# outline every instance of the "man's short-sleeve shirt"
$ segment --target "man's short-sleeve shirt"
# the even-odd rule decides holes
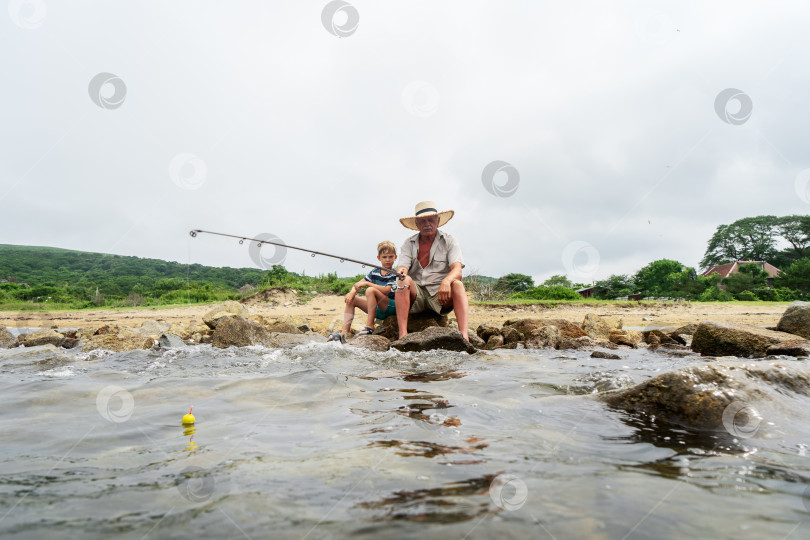
[[[464,267],[463,258],[459,244],[453,236],[438,230],[430,251],[429,263],[424,269],[418,261],[419,233],[407,238],[401,248],[398,266],[408,267],[408,275],[418,284],[426,287],[430,295],[435,295],[438,291],[442,280],[449,274],[452,263],[459,262]]]
[[[397,274],[394,269],[390,270],[386,275],[382,275],[382,271],[377,268],[373,268],[365,278],[365,280],[379,286],[386,287],[396,284]],[[388,293],[388,297],[393,299],[395,295],[394,290],[392,286],[392,290]]]

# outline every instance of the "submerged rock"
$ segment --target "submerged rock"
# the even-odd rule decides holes
[[[787,309],[780,319],[777,328],[778,331],[785,332],[800,336],[810,340],[810,302],[795,301],[789,305]]]
[[[218,305],[213,308],[203,316],[203,321],[207,326],[213,330],[217,329],[218,322],[221,318],[232,316],[239,316],[247,319],[250,315],[249,310],[244,306],[238,302],[234,301],[227,301]]]
[[[810,395],[810,378],[807,373],[785,365],[757,364],[748,363],[731,366],[715,364],[700,366],[692,366],[662,374],[630,388],[606,393],[598,397],[611,406],[629,411],[649,414],[666,421],[689,427],[713,430],[725,429],[734,435],[737,421],[734,416],[742,408],[754,408],[758,402],[767,398],[766,388],[758,387],[750,381],[760,381],[774,387],[774,391],[782,393],[786,390],[804,395]]]
[[[178,336],[174,334],[168,333],[164,333],[159,337],[158,343],[161,348],[178,348],[183,347],[187,344]]]
[[[362,335],[354,338],[348,342],[349,346],[357,347],[366,349],[377,352],[382,352],[387,351],[390,347],[390,340],[380,335]]]
[[[768,347],[767,351],[767,355],[780,355],[800,357],[806,357],[810,356],[810,341],[804,340],[794,340],[792,341],[787,341]]]
[[[430,327],[418,332],[410,333],[402,338],[390,343],[392,347],[404,352],[417,351],[425,351],[437,349],[441,349],[453,351],[464,351],[470,353],[477,351],[462,335],[458,330],[454,329],[438,327]]]
[[[593,351],[590,356],[594,358],[609,359],[623,359],[620,355],[614,353],[610,353],[601,351]]]
[[[309,343],[324,343],[327,341],[326,337],[316,333],[312,333],[304,334],[299,332],[295,333],[279,332],[269,332],[272,339],[279,343],[279,346],[285,347],[289,347]]]
[[[768,349],[773,345],[796,340],[796,336],[788,333],[764,329],[753,325],[730,323],[720,323],[708,321],[700,323],[693,337],[691,347],[693,351],[706,355],[716,356],[765,357],[768,353]]]
[[[240,316],[235,316],[231,315],[222,317],[217,320],[216,327],[212,337],[212,343],[214,347],[225,348],[232,346],[241,347],[259,345],[266,347],[280,347],[281,345],[264,326]]]

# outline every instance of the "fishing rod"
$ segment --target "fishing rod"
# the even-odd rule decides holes
[[[239,239],[239,244],[243,244],[245,240],[257,242],[259,248],[264,244],[269,244],[281,247],[293,249],[310,253],[312,257],[319,255],[337,259],[342,263],[346,261],[357,263],[364,267],[367,266],[393,273],[394,269],[387,269],[381,266],[374,264],[349,258],[316,251],[284,244],[283,242],[276,242],[269,240],[264,240],[248,237],[195,229],[190,231],[189,235],[193,238],[202,233]]]

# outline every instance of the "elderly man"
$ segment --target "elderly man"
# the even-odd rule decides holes
[[[468,303],[465,288],[462,282],[463,259],[460,247],[454,237],[438,229],[454,216],[454,210],[438,212],[434,201],[423,201],[416,205],[414,216],[399,219],[406,228],[419,231],[404,242],[400,254],[395,299],[396,312],[400,339],[407,334],[407,322],[409,313],[419,313],[429,310],[439,314],[455,311],[459,329],[465,339],[469,341],[468,328]]]

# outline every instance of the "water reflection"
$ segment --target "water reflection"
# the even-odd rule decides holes
[[[390,496],[377,501],[363,502],[356,504],[361,508],[380,511],[369,519],[375,521],[385,521],[402,520],[426,523],[456,523],[470,520],[488,513],[493,513],[497,511],[490,506],[489,487],[498,474],[493,474],[457,482],[447,483],[443,487],[412,490],[397,491]]]

